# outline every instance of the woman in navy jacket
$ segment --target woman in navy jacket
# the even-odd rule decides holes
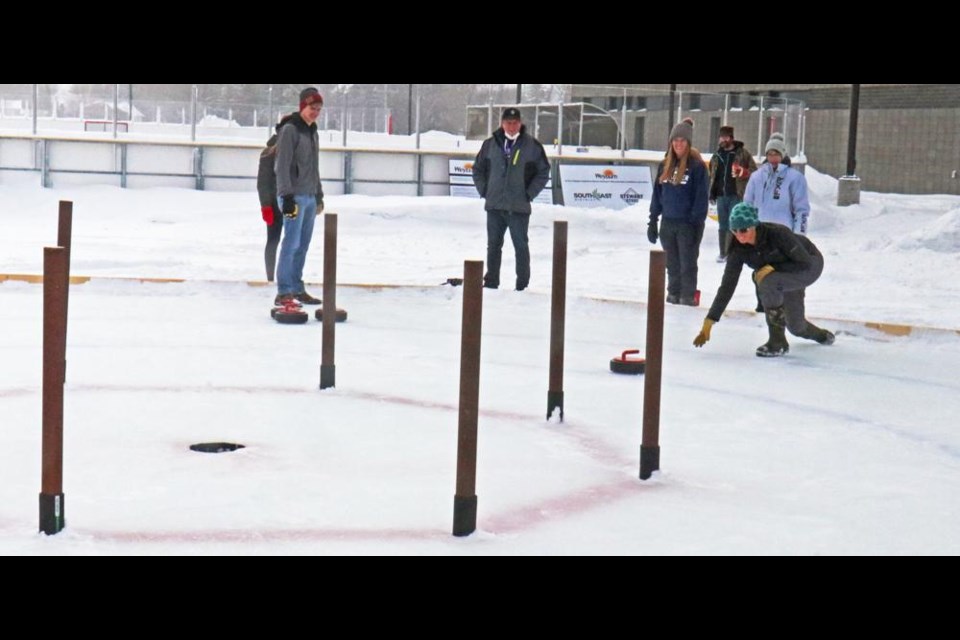
[[[697,262],[707,214],[709,182],[708,170],[698,150],[692,147],[693,119],[686,118],[673,128],[670,138],[670,147],[658,168],[658,175],[653,188],[648,229],[648,240],[655,244],[659,237],[666,256],[668,281],[666,302],[694,306],[698,304],[696,297],[698,269]],[[662,223],[658,227],[658,220],[662,216]]]

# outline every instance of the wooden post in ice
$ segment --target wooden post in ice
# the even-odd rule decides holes
[[[642,441],[640,453],[640,479],[645,480],[650,478],[653,471],[659,470],[660,449],[659,444],[659,432],[664,316],[665,272],[665,252],[658,250],[650,252],[648,291],[645,378],[643,416]]]
[[[566,221],[554,221],[552,292],[550,348],[549,377],[547,419],[549,420],[555,409],[559,409],[559,421],[563,421],[564,412],[563,405],[564,401],[563,380],[564,355],[565,307],[568,225]]]
[[[44,251],[43,308],[43,350],[41,491],[39,497],[39,530],[48,535],[56,534],[65,527],[65,507],[62,478],[63,474],[63,427],[66,333],[67,292],[69,277],[67,266],[67,249],[46,247]]]
[[[467,536],[476,530],[477,507],[476,478],[481,338],[483,282],[483,261],[464,261],[462,317],[459,407],[456,488],[454,503],[453,536]]]
[[[322,315],[322,356],[320,376],[320,389],[335,387],[335,339],[336,303],[337,229],[337,213],[326,213],[324,217],[324,249],[323,308],[330,311]]]

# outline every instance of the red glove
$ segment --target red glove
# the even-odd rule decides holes
[[[267,225],[273,225],[275,218],[275,214],[273,206],[261,206],[262,217],[264,221]]]
[[[736,162],[733,162],[731,169],[732,177],[739,179],[744,179],[750,176],[750,170]]]

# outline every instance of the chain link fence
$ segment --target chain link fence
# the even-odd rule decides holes
[[[282,115],[295,111],[300,88],[317,85],[326,100],[318,123],[325,144],[348,143],[346,132],[416,137],[431,131],[468,139],[483,139],[499,125],[499,115],[504,107],[520,104],[526,122],[538,138],[548,144],[655,150],[664,149],[670,126],[688,115],[696,121],[694,145],[706,151],[713,150],[721,124],[735,125],[738,137],[752,149],[761,149],[773,131],[782,131],[790,154],[803,154],[804,106],[798,101],[767,96],[670,91],[657,86],[533,84],[520,85],[300,84],[191,85],[164,84],[72,85],[60,84],[0,85],[0,129],[45,134],[87,131],[112,133],[116,122],[117,135],[169,136],[193,140],[237,138],[262,141]]]
[[[121,131],[181,137],[188,135],[193,139],[249,136],[261,140],[283,115],[298,110],[298,92],[305,86],[318,86],[326,101],[318,125],[322,131],[372,133],[409,136],[430,131],[439,131],[463,137],[466,127],[466,104],[479,98],[499,102],[508,100],[514,85],[302,84],[194,85],[189,84],[139,85],[0,84],[0,130],[48,134],[70,131],[104,131],[103,123],[122,122]]]
[[[734,126],[737,138],[759,158],[772,132],[783,133],[789,155],[835,177],[846,174],[851,85],[754,85],[412,84],[127,84],[79,85],[57,84],[0,84],[0,132],[8,137],[21,135],[190,141],[263,143],[280,117],[297,109],[298,93],[305,86],[318,86],[326,101],[319,123],[324,147],[438,149],[466,150],[499,126],[499,116],[504,107],[520,105],[527,128],[563,157],[586,148],[606,148],[633,159],[644,155],[630,151],[664,152],[671,127],[687,115],[695,120],[693,145],[705,152],[715,151],[720,125]],[[865,189],[913,193],[960,193],[960,84],[918,85],[862,85],[856,169]],[[904,156],[929,158],[932,163],[903,163]]]

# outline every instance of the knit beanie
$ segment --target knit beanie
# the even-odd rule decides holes
[[[675,125],[671,131],[669,141],[670,142],[677,138],[682,138],[686,140],[691,147],[692,145],[694,122],[692,118],[686,116],[682,121]]]
[[[759,225],[758,210],[753,204],[745,202],[741,202],[734,206],[730,214],[729,223],[730,230],[742,230]]]
[[[315,87],[308,87],[301,91],[299,98],[299,108],[301,111],[307,106],[316,103],[323,105],[323,97]]]
[[[784,137],[782,133],[776,132],[771,134],[770,138],[766,144],[765,149],[765,153],[772,151],[779,153],[782,157],[786,157],[786,147]]]

